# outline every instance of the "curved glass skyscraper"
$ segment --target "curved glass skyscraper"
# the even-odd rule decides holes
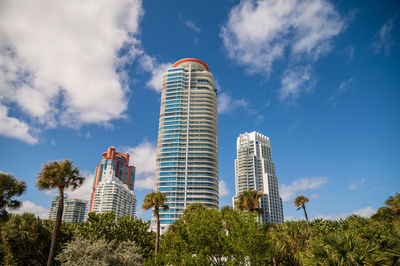
[[[161,229],[165,231],[169,225],[179,218],[186,206],[192,203],[201,203],[209,207],[218,207],[219,202],[218,175],[217,98],[217,91],[214,87],[213,75],[209,71],[209,67],[202,61],[190,58],[177,61],[163,76],[159,126],[155,182],[156,190],[167,194],[169,211],[160,211]]]

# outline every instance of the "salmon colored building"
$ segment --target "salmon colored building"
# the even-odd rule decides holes
[[[96,173],[92,193],[91,199],[90,212],[92,212],[93,208],[95,193],[96,189],[101,181],[106,174],[106,170],[111,168],[114,176],[124,184],[127,185],[132,192],[134,188],[135,170],[136,170],[135,166],[129,166],[129,159],[130,157],[128,153],[124,153],[116,152],[115,148],[112,145],[107,151],[103,153],[103,158],[100,163],[96,168]]]

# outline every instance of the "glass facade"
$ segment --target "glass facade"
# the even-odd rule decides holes
[[[62,221],[71,223],[74,222],[79,223],[83,221],[87,205],[87,201],[76,199],[67,199],[65,195],[64,198],[64,204],[63,208]],[[49,213],[49,219],[51,220],[55,220],[56,218],[59,202],[59,196],[57,195],[51,203],[51,205]]]
[[[218,180],[218,147],[217,126],[218,122],[217,111],[217,91],[214,87],[213,75],[209,71],[208,66],[202,61],[195,59],[182,59],[177,62],[163,76],[159,126],[155,182],[156,190],[167,194],[169,211],[160,211],[160,222],[163,230],[177,219],[189,203],[201,203],[209,207],[218,208],[219,201]]]

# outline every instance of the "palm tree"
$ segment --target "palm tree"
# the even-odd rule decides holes
[[[15,196],[20,196],[26,189],[26,183],[23,181],[21,181],[9,174],[3,173],[0,172],[0,220],[7,220],[8,216],[7,208],[12,209],[16,209],[20,208],[22,204],[21,201],[11,199]]]
[[[149,209],[154,207],[154,214],[156,217],[157,222],[156,233],[155,257],[156,259],[158,251],[159,247],[160,230],[159,209],[161,208],[164,210],[168,210],[169,206],[164,203],[168,200],[165,194],[161,192],[157,191],[158,192],[152,192],[146,195],[143,202],[142,208],[146,210],[150,210]]]
[[[260,202],[261,201],[259,201],[262,196],[263,195],[259,192],[255,190],[247,190],[249,191],[244,191],[239,194],[235,202],[235,207],[240,210],[246,210],[252,212],[257,211],[258,213],[262,213],[262,209],[259,208]]]
[[[310,256],[305,260],[305,265],[384,265],[384,256],[378,251],[379,247],[375,244],[359,237],[359,236],[351,232],[342,232],[338,231],[324,236],[313,245]]]
[[[395,196],[391,196],[385,201],[385,205],[386,205],[392,209],[394,215],[396,216],[400,216],[400,193],[396,193],[396,195]]]
[[[59,192],[59,200],[56,218],[53,232],[51,242],[50,250],[47,263],[47,266],[53,265],[57,240],[60,229],[63,211],[64,198],[64,194],[65,190],[69,189],[74,190],[80,186],[84,182],[84,177],[81,177],[78,167],[73,166],[72,162],[68,160],[64,160],[59,162],[55,161],[50,162],[42,167],[42,169],[37,178],[36,186],[41,190],[45,190],[57,188]]]
[[[310,228],[308,217],[305,207],[305,204],[309,202],[309,199],[303,195],[298,195],[294,201],[294,206],[298,208],[296,209],[299,210],[302,208],[304,211],[305,216],[308,228]]]

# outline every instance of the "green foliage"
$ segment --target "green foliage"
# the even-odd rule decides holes
[[[294,201],[294,206],[297,207],[297,210],[303,209],[304,213],[308,228],[310,228],[310,226],[308,216],[306,211],[305,204],[309,202],[309,199],[303,195],[300,195],[296,197]]]
[[[371,242],[366,241],[353,233],[349,232],[334,232],[323,237],[313,245],[309,259],[306,259],[307,264],[318,265],[376,265],[380,264],[384,261],[384,257],[379,255],[378,246]]]
[[[26,183],[17,179],[13,176],[9,174],[3,173],[0,172],[0,221],[4,221],[7,220],[8,216],[7,208],[12,209],[17,209],[21,207],[21,202],[17,200],[13,199],[13,197],[21,195],[26,189]]]
[[[125,241],[134,241],[145,258],[152,256],[154,248],[154,242],[155,236],[154,232],[149,231],[151,221],[145,222],[138,218],[127,216],[116,219],[115,212],[108,212],[99,214],[89,212],[87,222],[79,224],[79,232],[83,237],[92,241],[99,240],[104,240],[107,242],[115,241],[118,243]]]
[[[272,254],[274,263],[285,265],[301,265],[310,242],[310,233],[307,228],[307,224],[303,221],[299,221],[295,222],[286,222],[282,225],[274,224],[269,228],[268,232],[272,239]],[[319,224],[319,226],[315,225],[316,230],[325,227]]]
[[[158,212],[159,208],[164,208],[162,209],[167,210],[168,208],[168,206],[164,204],[167,200],[167,198],[165,194],[161,192],[157,191],[158,192],[152,192],[147,194],[144,199],[143,202],[142,208],[146,210],[147,210],[154,207],[155,211],[157,210]]]
[[[59,162],[53,161],[47,164],[43,165],[42,169],[37,178],[36,187],[41,190],[45,190],[57,188],[59,191],[59,200],[55,223],[51,241],[49,254],[47,266],[53,265],[57,247],[58,243],[58,236],[60,232],[60,228],[62,223],[62,219],[64,199],[64,193],[65,189],[69,189],[74,190],[80,186],[81,186],[85,178],[80,176],[79,168],[74,166],[70,160],[64,160]]]
[[[394,215],[398,218],[400,218],[400,193],[396,193],[396,195],[395,196],[391,196],[385,201],[385,205],[389,206],[392,210]]]
[[[55,161],[50,162],[47,164],[43,165],[42,169],[37,178],[36,186],[41,190],[54,189],[54,188],[61,189],[65,189],[69,188],[74,190],[80,186],[86,178],[80,176],[79,168],[74,166],[70,160],[64,160],[59,162]]]
[[[2,225],[1,232],[1,242],[2,242],[5,255],[3,263],[7,265],[43,265],[47,260],[47,255],[49,251],[50,232],[40,219],[29,213],[25,213],[21,215],[12,215],[6,223]]]
[[[58,236],[58,240],[56,248],[55,254],[58,254],[62,249],[64,244],[67,243],[73,239],[78,229],[78,224],[74,223],[70,223],[62,222],[60,227],[60,231]],[[51,236],[52,231],[53,233],[55,221],[53,220],[42,220],[42,222],[44,226]]]
[[[86,222],[82,223],[79,228],[81,234],[84,237],[91,240],[96,240],[103,239],[107,241],[111,241],[111,240],[115,239],[116,217],[114,212],[109,212],[97,214],[97,213],[92,212],[88,214],[88,218]]]
[[[244,191],[239,194],[237,198],[235,203],[235,207],[240,210],[244,210],[252,212],[257,211],[258,213],[262,213],[262,211],[259,207],[260,203],[260,199],[263,195],[259,192],[254,190],[247,190],[249,191]]]
[[[380,221],[392,221],[390,220],[400,219],[400,193],[396,193],[395,196],[389,196],[385,203],[386,206],[379,208],[375,214],[371,217],[373,220]]]
[[[271,257],[270,238],[267,234],[266,228],[260,226],[255,213],[247,213],[235,211],[235,210],[226,208],[221,212],[223,221],[224,229],[223,233],[225,240],[224,255],[227,259],[225,264],[230,265],[239,265],[243,264],[258,265],[264,265],[271,264]]]
[[[161,208],[165,210],[169,210],[169,206],[164,203],[167,202],[167,196],[163,193],[159,191],[156,192],[152,192],[147,194],[144,199],[143,202],[142,208],[146,210],[149,210],[150,208],[154,208],[154,209],[153,213],[156,218],[156,235],[155,246],[155,250],[154,252],[156,258],[157,256],[159,247],[160,233],[160,226],[159,209]]]
[[[129,240],[120,242],[114,240],[110,241],[106,241],[105,239],[101,239],[92,241],[79,235],[75,239],[67,244],[62,251],[55,259],[62,263],[62,265],[71,266],[80,265],[84,266],[95,265],[125,265],[127,266],[142,265],[142,257],[138,248],[134,242]]]
[[[211,265],[220,264],[223,257],[224,239],[222,217],[218,210],[203,208],[196,208],[191,211],[186,211],[182,218],[174,223],[162,239],[160,259],[163,259],[165,263],[170,264],[177,265],[181,264],[186,265]]]
[[[195,205],[190,208],[186,209],[181,219],[174,223],[163,237],[161,243],[161,252],[158,261],[161,264],[184,265],[239,265],[243,264],[258,265],[268,264],[269,260],[269,243],[264,228],[260,227],[255,214],[236,211],[225,207],[224,212]]]
[[[119,217],[117,220],[117,226],[115,231],[116,241],[134,241],[140,250],[140,251],[144,258],[146,258],[153,255],[154,251],[155,233],[149,230],[150,226],[150,221],[145,222],[140,219],[134,217],[128,216],[123,217]]]
[[[390,220],[394,220],[395,218],[395,216],[392,209],[389,207],[380,207],[375,214],[371,216],[371,219],[379,221]]]

